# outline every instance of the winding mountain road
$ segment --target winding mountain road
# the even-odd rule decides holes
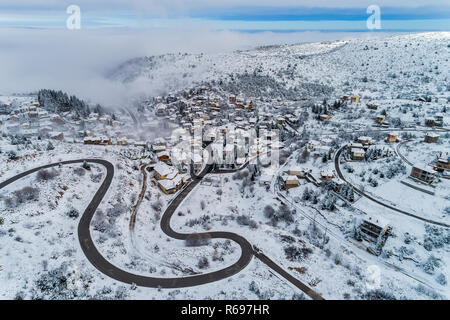
[[[97,209],[107,192],[114,176],[114,166],[109,161],[101,159],[79,159],[59,162],[38,167],[21,173],[1,183],[0,190],[20,179],[41,170],[57,166],[81,163],[85,162],[98,164],[106,167],[106,177],[83,213],[78,226],[78,234],[80,245],[85,255],[91,264],[102,273],[118,281],[139,286],[158,288],[180,288],[201,285],[221,280],[236,274],[245,268],[250,262],[254,255],[265,264],[304,292],[313,299],[324,300],[320,295],[287,272],[260,251],[254,249],[250,243],[243,237],[235,233],[218,231],[214,232],[187,234],[178,233],[171,228],[170,221],[175,211],[181,203],[202,179],[207,174],[211,172],[213,167],[208,164],[200,174],[194,177],[191,183],[178,194],[169,205],[161,219],[161,227],[164,233],[177,240],[200,239],[229,239],[238,243],[241,248],[241,256],[237,262],[232,265],[220,270],[209,273],[177,278],[158,278],[133,274],[115,266],[105,259],[95,246],[90,231],[90,224]]]

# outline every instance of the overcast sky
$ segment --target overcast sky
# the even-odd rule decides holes
[[[311,30],[334,31],[338,30],[357,31],[364,31],[365,21],[369,15],[366,10],[369,5],[378,5],[381,9],[382,19],[386,20],[385,29],[389,31],[408,30],[413,31],[422,30],[449,30],[450,2],[446,0],[376,0],[318,0],[312,1],[296,0],[147,0],[3,0],[0,3],[0,27],[64,27],[67,16],[66,9],[69,5],[76,5],[81,8],[83,26],[87,28],[102,27],[127,27],[176,28],[185,22],[206,24],[213,29],[224,29],[245,31],[264,30]],[[319,22],[323,24],[317,25],[305,22]],[[417,23],[424,20],[429,20],[425,23]]]

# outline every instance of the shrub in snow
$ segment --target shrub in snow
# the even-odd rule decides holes
[[[306,187],[303,192],[302,196],[302,200],[306,201],[311,199],[311,193],[308,187]]]
[[[91,276],[87,274],[81,273],[74,276],[74,272],[69,270],[67,263],[63,263],[60,267],[47,272],[39,276],[39,277],[35,282],[35,286],[32,290],[32,299],[66,300],[83,298],[87,298],[87,293],[86,289],[91,281]]]
[[[17,159],[17,153],[14,151],[10,151],[6,153],[7,157],[9,160],[13,160]]]
[[[114,297],[114,299],[118,300],[122,300],[126,299],[129,295],[127,288],[124,286],[119,286],[116,290]]]
[[[318,228],[316,223],[312,222],[308,225],[307,231],[306,229],[303,234],[304,235],[309,239],[310,243],[317,247],[322,248],[323,248],[323,246],[329,242],[329,237],[319,228]]]
[[[399,159],[398,161],[393,163],[388,166],[386,173],[386,177],[389,179],[390,179],[400,174],[405,174],[406,172],[406,167]]]
[[[434,300],[443,299],[443,297],[439,294],[437,293],[433,290],[420,284],[414,289],[417,291],[417,292],[425,295],[433,299]]]
[[[444,213],[450,215],[450,207],[446,207],[444,210]]]
[[[252,292],[258,295],[259,295],[260,291],[258,286],[256,282],[252,280],[249,285],[249,289],[251,293]]]
[[[162,202],[159,200],[156,201],[151,204],[152,209],[157,212],[160,212],[162,208]]]
[[[58,174],[58,172],[54,169],[45,170],[47,169],[42,169],[38,171],[37,176],[37,180],[40,181],[46,181],[54,179]]]
[[[432,255],[430,256],[429,256],[427,260],[422,263],[421,266],[424,271],[429,274],[434,274],[435,270],[436,269],[440,267],[440,259],[437,258]]]
[[[306,296],[302,293],[294,293],[291,298],[291,300],[307,300]]]
[[[436,282],[443,286],[447,285],[447,281],[446,276],[442,273],[440,273],[436,278]]]
[[[12,204],[16,205],[20,205],[26,201],[30,201],[37,200],[39,196],[39,190],[36,188],[31,187],[27,186],[19,190],[14,191],[13,193],[14,199],[12,203]]]
[[[49,141],[47,145],[46,150],[49,151],[56,149],[55,148],[51,142]]]
[[[25,294],[24,292],[20,291],[21,292],[17,292],[14,298],[14,300],[24,300],[26,295]]]
[[[275,212],[274,208],[270,205],[266,205],[264,209],[264,213],[265,217],[270,219],[273,216]]]
[[[71,209],[66,213],[68,217],[75,219],[76,218],[79,216],[79,212],[75,209],[73,208]]]
[[[368,291],[364,296],[365,299],[368,300],[396,300],[396,297],[391,293],[381,289],[376,289],[374,290]]]
[[[324,210],[334,211],[336,208],[336,197],[333,195],[327,195],[321,202],[321,209]]]
[[[425,228],[426,233],[425,233],[423,245],[426,250],[430,251],[434,248],[441,248],[446,244],[450,244],[450,230],[440,227],[427,224],[426,223]]]
[[[81,168],[75,168],[73,171],[75,175],[82,176],[84,176],[86,172],[85,173],[85,169]]]
[[[90,175],[91,181],[95,183],[99,183],[101,180],[103,176],[103,174],[101,173],[97,173],[99,174],[92,174]]]
[[[197,266],[201,269],[205,269],[209,267],[209,260],[205,257],[201,257],[198,262]]]
[[[285,255],[288,260],[293,262],[297,262],[301,261],[305,259],[313,252],[312,249],[305,247],[298,247],[293,245],[287,246],[289,247],[284,248]]]
[[[294,210],[290,210],[286,205],[280,205],[278,209],[278,211],[276,211],[269,205],[264,208],[264,213],[265,217],[271,220],[272,225],[276,226],[278,222],[283,221],[287,223],[290,223],[294,221],[295,208]]]
[[[240,225],[248,226],[253,229],[256,229],[258,226],[256,222],[257,221],[255,221],[246,215],[241,215],[236,218],[236,222]]]
[[[202,236],[195,234],[186,239],[185,241],[185,245],[188,247],[204,246],[209,244],[210,242],[210,238],[208,237]]]

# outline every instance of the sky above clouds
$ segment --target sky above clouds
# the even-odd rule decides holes
[[[0,4],[0,27],[45,28],[64,28],[67,17],[66,8],[70,5],[77,5],[81,8],[83,28],[112,27],[151,28],[177,28],[186,24],[203,25],[215,30],[264,31],[270,30],[299,31],[366,31],[365,22],[370,15],[365,11],[369,5],[378,5],[381,9],[381,19],[386,22],[384,29],[390,31],[450,30],[450,3],[446,0],[376,0],[340,0],[308,0],[183,0],[42,0],[38,2],[33,0],[2,0]]]

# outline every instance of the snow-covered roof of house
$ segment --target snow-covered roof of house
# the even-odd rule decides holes
[[[322,170],[320,171],[320,175],[323,176],[332,177],[334,174],[333,170],[329,169],[325,169],[327,170]]]
[[[427,135],[425,136],[433,138],[438,137],[440,137],[438,134],[429,132],[425,134]]]
[[[167,156],[169,157],[169,153],[166,151],[159,151],[161,152],[156,152],[156,156],[158,157]]]
[[[166,145],[167,143],[167,142],[164,138],[160,137],[159,137],[155,139],[154,142],[155,145]]]
[[[154,151],[158,152],[166,150],[166,147],[163,145],[153,145],[152,147]]]
[[[363,149],[363,144],[359,143],[350,143],[349,146],[352,151],[354,150],[352,149]]]
[[[435,171],[431,166],[420,164],[415,164],[413,167],[429,173],[435,173]]]
[[[352,153],[358,153],[365,154],[365,150],[361,148],[352,148]]]
[[[296,177],[298,176],[292,175],[286,175],[288,176],[284,176],[284,181],[287,182],[297,182],[300,180]]]
[[[178,175],[171,180],[166,180],[168,179],[161,180],[158,182],[164,189],[168,190],[175,189],[177,186],[182,180],[183,179],[182,176]]]
[[[164,176],[165,176],[171,173],[174,169],[166,164],[167,163],[161,162],[159,162],[155,165],[154,170],[154,171],[158,173],[159,175]]]

